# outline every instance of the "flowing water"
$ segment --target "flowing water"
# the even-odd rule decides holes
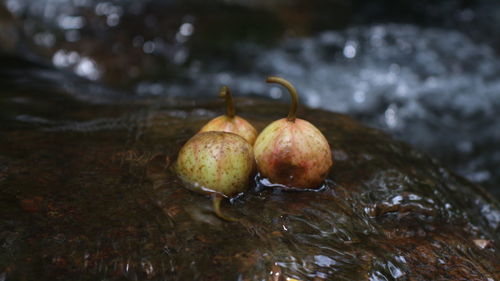
[[[5,0],[0,11],[0,86],[0,280],[312,280],[431,280],[437,276],[444,280],[500,280],[500,205],[491,193],[498,195],[500,85],[497,29],[499,7],[481,0],[471,7],[455,6],[456,1],[446,1],[433,12],[430,23],[368,22],[373,6],[345,7],[340,2],[326,7],[306,4],[291,6],[281,2],[255,1],[219,2],[215,4],[144,1],[43,0]],[[315,192],[291,192],[262,186],[258,178],[246,193],[223,204],[224,212],[243,219],[238,224],[221,221],[213,213],[209,198],[185,189],[169,168],[179,149],[203,124],[224,110],[215,97],[220,84],[228,84],[236,96],[247,96],[237,101],[237,111],[260,130],[268,123],[286,115],[286,92],[262,82],[269,74],[283,75],[296,85],[304,103],[315,109],[301,109],[299,115],[317,125],[331,143],[335,163],[324,188]],[[341,112],[425,150],[431,158],[375,129],[367,128],[346,116],[321,110]],[[450,171],[447,167],[488,188],[489,192]],[[343,12],[353,17],[352,23],[342,17]],[[336,18],[328,13],[334,7]]]

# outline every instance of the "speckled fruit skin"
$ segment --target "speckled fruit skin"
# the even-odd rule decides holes
[[[226,115],[222,115],[215,118],[208,122],[199,132],[218,131],[233,133],[241,136],[253,146],[257,136],[257,131],[249,122],[242,118],[238,116],[230,117]]]
[[[186,187],[200,193],[208,194],[215,192],[228,197],[244,191],[249,187],[249,180],[255,168],[255,164],[253,150],[252,146],[244,139],[240,136],[232,133],[211,131],[197,134],[190,139],[180,150],[175,167],[176,172],[186,185]]]
[[[258,137],[254,146],[254,151],[258,169],[262,176],[267,178],[273,183],[296,188],[314,188],[319,187],[326,177],[333,163],[330,148],[326,139],[320,131],[309,122],[301,119],[297,119],[293,122],[285,118],[273,122],[264,129]]]

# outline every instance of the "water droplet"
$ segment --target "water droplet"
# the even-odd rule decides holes
[[[183,36],[188,37],[192,35],[194,31],[194,26],[190,23],[184,23],[180,26],[179,31],[179,33]]]
[[[81,16],[69,16],[63,15],[58,18],[58,25],[63,29],[79,29],[83,27],[86,23],[85,17]]]
[[[21,14],[24,9],[25,4],[20,1],[16,0],[7,0],[6,5],[7,9],[13,14]]]
[[[270,94],[271,98],[275,99],[279,99],[281,98],[283,94],[281,89],[277,87],[272,87],[270,91]]]
[[[353,97],[355,101],[355,102],[359,103],[363,103],[365,101],[366,97],[366,93],[364,91],[358,90],[356,92],[355,90]]]
[[[397,107],[395,104],[391,104],[386,110],[384,115],[385,117],[385,121],[388,127],[392,129],[394,129],[398,124]]]
[[[120,21],[120,17],[117,13],[113,13],[109,15],[108,15],[106,19],[106,22],[108,26],[113,27],[118,25]]]
[[[347,58],[353,58],[356,56],[357,48],[356,50],[357,45],[356,42],[352,41],[347,41],[344,47],[343,52],[344,56]]]
[[[75,72],[77,75],[85,77],[91,80],[97,80],[100,76],[100,72],[97,67],[96,63],[91,59],[83,57],[77,65],[75,69]]]
[[[100,16],[109,14],[112,10],[113,6],[110,2],[102,2],[98,4],[97,4],[95,8],[95,13]]]
[[[149,54],[153,53],[154,52],[156,47],[154,42],[152,41],[146,41],[143,45],[143,49],[144,53]]]
[[[67,67],[75,63],[79,58],[79,57],[78,53],[74,52],[68,52],[64,50],[59,50],[54,53],[54,54],[52,58],[52,61],[55,66],[60,68]]]

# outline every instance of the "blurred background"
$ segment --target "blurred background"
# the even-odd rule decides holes
[[[213,99],[222,83],[229,85],[237,96],[256,96],[288,102],[288,95],[279,88],[266,85],[263,79],[269,75],[280,75],[292,81],[301,93],[302,103],[310,107],[345,113],[368,125],[379,128],[433,156],[461,175],[484,186],[500,199],[500,11],[498,0],[366,0],[217,0],[208,1],[180,0],[105,1],[97,0],[0,0],[0,86],[2,90],[30,88],[40,89],[40,95],[49,95],[54,91],[63,92],[90,103],[115,102],[125,99],[148,99],[156,97]],[[15,118],[31,122],[38,117],[22,115]],[[0,105],[0,115],[8,110]]]

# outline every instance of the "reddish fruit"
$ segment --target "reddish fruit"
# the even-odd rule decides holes
[[[244,139],[240,136],[232,133],[211,131],[197,134],[188,141],[181,149],[178,156],[175,167],[177,174],[187,188],[196,192],[200,193],[213,195],[215,212],[220,217],[227,220],[236,220],[221,214],[219,207],[221,199],[225,197],[229,197],[244,191],[249,187],[249,181],[254,171],[255,164],[252,146]]]
[[[255,128],[247,121],[239,116],[235,115],[235,111],[232,98],[231,92],[227,86],[222,86],[219,95],[221,98],[225,98],[226,104],[226,114],[217,117],[209,121],[199,132],[217,131],[221,131],[225,132],[234,133],[241,136],[251,144],[253,145],[257,136],[257,132]]]
[[[292,99],[292,105],[288,117],[275,121],[266,127],[260,134],[256,140],[254,147],[254,152],[257,164],[257,168],[262,176],[270,180],[271,183],[283,185],[287,187],[300,188],[315,188],[320,186],[327,176],[330,169],[333,164],[330,147],[327,140],[321,132],[313,125],[307,121],[296,118],[296,114],[298,102],[298,97],[295,89],[289,82],[282,78],[276,77],[269,77],[265,82],[272,83],[277,83],[287,88],[291,95]]]

